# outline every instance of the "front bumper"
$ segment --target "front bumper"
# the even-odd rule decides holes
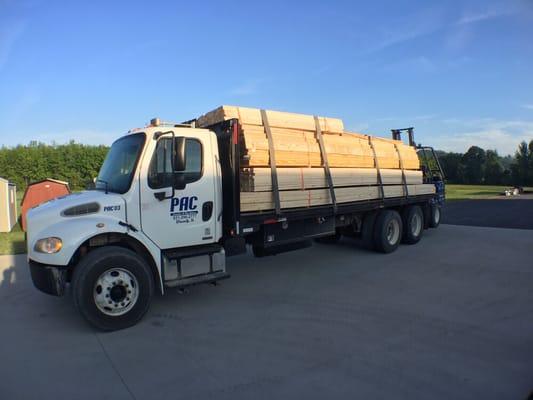
[[[67,267],[63,266],[56,266],[43,264],[29,259],[29,264],[32,281],[35,287],[43,292],[51,295],[60,296],[64,294],[66,283]]]

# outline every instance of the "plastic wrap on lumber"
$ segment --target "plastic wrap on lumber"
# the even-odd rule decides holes
[[[329,189],[312,189],[310,190],[296,190],[280,191],[281,209],[309,207],[328,204],[332,204]],[[379,186],[363,186],[361,187],[349,187],[337,188],[335,191],[336,198],[338,203],[344,203],[376,199],[380,198]],[[272,197],[272,192],[241,192],[240,196],[242,212],[265,211],[271,210],[275,207]],[[410,196],[436,193],[434,184],[421,184],[419,185],[408,185],[408,193]],[[400,197],[404,195],[404,187],[401,185],[389,185],[384,187],[384,193],[386,198]]]

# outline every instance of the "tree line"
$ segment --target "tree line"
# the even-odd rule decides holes
[[[84,189],[96,176],[110,147],[102,145],[97,146],[80,144],[73,141],[60,145],[53,143],[49,145],[39,142],[33,141],[26,145],[19,145],[15,147],[0,147],[0,177],[7,179],[17,185],[18,190],[24,190],[29,183],[46,178],[53,178],[69,182],[71,189],[76,190]],[[485,184],[498,185],[533,186],[533,139],[528,143],[524,142],[520,143],[514,156],[501,156],[494,150],[485,150],[477,146],[470,147],[466,153],[459,153],[436,151],[448,182],[460,184]]]
[[[68,182],[72,190],[80,190],[85,188],[97,174],[110,147],[104,146],[85,145],[72,141],[67,144],[46,144],[39,142],[33,141],[26,145],[19,145],[15,147],[0,147],[0,177],[9,180],[17,185],[17,190],[24,190],[29,183],[48,178],[58,179]]]
[[[471,146],[465,154],[459,153],[438,151],[439,160],[444,171],[446,179],[449,183],[465,184],[481,184],[498,185],[521,186],[533,186],[533,139],[528,143],[524,141],[520,143],[517,150],[513,156],[501,156],[494,150],[485,150],[477,146]]]

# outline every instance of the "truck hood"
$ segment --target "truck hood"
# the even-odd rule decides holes
[[[28,244],[33,242],[36,235],[47,227],[57,223],[61,220],[68,221],[73,221],[82,218],[93,217],[98,214],[116,218],[120,220],[126,221],[125,202],[121,195],[110,193],[106,193],[102,191],[84,191],[84,192],[72,194],[51,200],[29,210],[27,214],[27,226]]]

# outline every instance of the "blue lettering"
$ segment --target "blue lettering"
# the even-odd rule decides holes
[[[188,197],[182,197],[179,203],[179,210],[182,211],[187,210],[188,206]]]
[[[194,210],[198,207],[197,206],[194,202],[198,200],[198,197],[196,196],[191,196],[189,200],[188,206],[189,210]]]
[[[179,204],[179,198],[176,197],[171,199],[171,207],[170,211],[171,213],[174,212],[174,208]]]

